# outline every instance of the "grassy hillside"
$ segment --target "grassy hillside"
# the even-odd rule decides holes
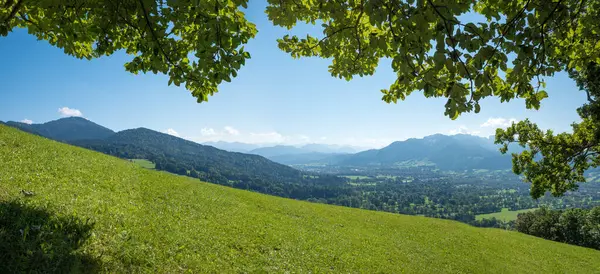
[[[482,229],[451,221],[354,209],[289,200],[200,182],[190,178],[145,169],[131,162],[48,140],[0,125],[0,273],[37,269],[65,271],[81,269],[114,272],[263,272],[361,272],[366,273],[431,272],[499,272],[508,273],[531,272],[591,273],[600,271],[600,251],[548,241],[518,233],[494,229]]]

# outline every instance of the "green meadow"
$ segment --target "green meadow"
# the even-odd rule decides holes
[[[150,169],[154,169],[155,168],[155,164],[148,160],[144,159],[131,159],[132,162],[135,163],[140,166],[144,168]]]
[[[503,208],[500,212],[485,214],[481,214],[476,216],[476,220],[488,219],[495,218],[504,221],[509,221],[516,220],[519,213],[523,213],[536,210],[538,208],[529,209],[525,209],[521,210],[511,211],[507,208]]]
[[[42,138],[0,125],[0,273],[31,272],[185,273],[238,273],[242,272],[341,273],[600,273],[600,251],[545,240],[511,231],[478,228],[453,221],[370,211],[291,200],[206,183],[190,178],[142,168],[138,164]]]

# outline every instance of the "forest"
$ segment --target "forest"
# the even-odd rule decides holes
[[[553,210],[543,207],[537,210],[520,214],[514,224],[515,229],[520,232],[550,240],[592,248],[600,250],[600,205],[591,209],[571,208],[563,210]]]

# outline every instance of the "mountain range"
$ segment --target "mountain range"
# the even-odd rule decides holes
[[[220,180],[238,180],[244,176],[264,178],[269,181],[278,180],[298,181],[302,176],[301,172],[286,165],[304,165],[309,164],[368,167],[373,166],[400,167],[417,164],[432,165],[444,170],[499,169],[508,169],[511,165],[510,155],[503,155],[498,152],[498,146],[493,143],[494,139],[462,134],[449,136],[437,134],[418,139],[414,138],[395,142],[381,149],[374,149],[353,153],[358,149],[354,147],[311,144],[300,146],[290,146],[282,145],[270,147],[257,147],[251,144],[219,142],[209,143],[234,150],[245,151],[244,153],[226,151],[204,144],[200,144],[144,128],[133,129],[117,132],[80,117],[71,117],[40,124],[27,124],[16,122],[6,122],[6,124],[34,134],[88,148],[125,158],[144,158],[155,162],[158,168],[185,175],[194,175],[205,179]]]
[[[498,146],[493,143],[494,139],[462,134],[448,136],[440,134],[436,134],[419,139],[414,138],[403,141],[397,141],[381,149],[370,150],[343,157],[338,160],[335,164],[349,166],[368,166],[372,165],[383,166],[387,166],[402,165],[406,163],[414,164],[415,161],[432,164],[441,169],[446,170],[494,169],[507,169],[511,167],[511,158],[509,154],[503,156],[498,150]]]
[[[217,141],[215,142],[204,142],[202,144],[233,152],[238,152],[254,154],[269,157],[281,155],[313,153],[355,153],[366,150],[367,148],[352,146],[348,146],[325,144],[318,144],[314,143],[296,146],[286,145],[279,145],[271,146],[256,144],[251,144],[239,142],[233,142]]]
[[[214,142],[205,142],[201,144],[205,145],[210,146],[220,149],[232,152],[237,152],[246,153],[253,150],[261,147],[260,145],[252,144],[237,142],[232,142],[216,141]]]
[[[487,138],[464,134],[450,135],[436,134],[419,139],[413,138],[403,141],[397,141],[381,149],[372,149],[354,153],[331,153],[317,152],[302,148],[290,146],[280,146],[261,148],[248,152],[260,155],[279,163],[295,166],[310,165],[322,165],[360,167],[395,167],[399,168],[418,165],[431,165],[443,170],[457,170],[488,169],[495,170],[511,168],[511,160],[510,153],[503,155],[499,152],[499,146],[494,144],[494,137]],[[515,145],[511,145],[508,152],[518,152],[523,149]]]

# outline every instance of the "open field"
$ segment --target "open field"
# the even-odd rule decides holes
[[[145,159],[131,159],[131,161],[135,163],[144,168],[150,169],[154,169],[155,168],[155,164],[150,161],[149,161]]]
[[[514,211],[510,211],[508,208],[504,208],[501,212],[492,213],[488,214],[481,214],[476,216],[477,221],[478,220],[495,218],[500,220],[507,221],[516,220],[519,213],[522,213],[532,211],[538,209],[536,208],[530,209],[526,209]]]
[[[600,271],[600,251],[549,241],[510,231],[477,228],[454,221],[363,210],[285,199],[201,182],[194,179],[146,169],[128,161],[48,140],[0,125],[0,250],[0,273],[48,271],[52,272],[169,273],[309,272],[364,273],[482,273],[519,273],[528,272],[551,273],[596,273]]]
[[[345,177],[352,180],[363,179],[368,179],[372,177],[366,176],[362,176],[350,175],[346,175],[341,177]]]

